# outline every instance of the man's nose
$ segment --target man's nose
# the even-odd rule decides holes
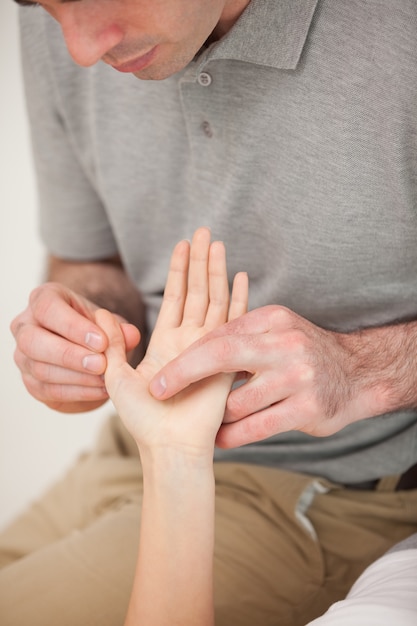
[[[95,64],[109,51],[122,41],[124,34],[122,30],[104,10],[99,13],[89,10],[88,5],[76,2],[61,5],[57,18],[60,23],[63,35],[69,52],[74,61],[81,66],[87,67]]]

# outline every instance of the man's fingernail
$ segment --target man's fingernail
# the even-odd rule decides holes
[[[167,387],[166,382],[166,380],[164,376],[160,376],[162,377],[157,378],[152,381],[151,387],[151,391],[154,396],[158,398],[162,396],[165,392]]]
[[[94,373],[101,373],[103,370],[103,355],[93,354],[92,355],[88,355],[83,358],[82,363],[84,368],[88,371]]]
[[[103,340],[100,334],[93,332],[88,332],[86,335],[85,340],[86,344],[92,348],[94,350],[102,350],[103,348]]]

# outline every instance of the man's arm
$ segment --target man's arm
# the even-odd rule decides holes
[[[315,436],[325,436],[335,433],[350,423],[384,413],[417,406],[417,322],[412,322],[362,330],[346,334],[328,331],[318,327],[284,307],[270,306],[254,310],[214,331],[195,344],[165,367],[153,380],[150,388],[155,397],[167,399],[194,382],[221,371],[243,371],[248,373],[248,383],[232,391],[228,399],[225,421],[218,434],[217,444],[222,447],[233,447],[264,439],[280,432],[299,430]]]
[[[28,306],[10,325],[16,341],[15,361],[21,371],[26,388],[36,398],[52,408],[64,412],[78,412],[91,410],[103,404],[108,398],[102,378],[106,365],[104,352],[108,345],[106,336],[93,320],[97,308],[105,308],[116,314],[122,325],[127,350],[134,361],[138,361],[140,357],[139,350],[134,351],[139,341],[138,328],[144,333],[144,308],[140,294],[126,274],[120,260],[115,258],[94,262],[73,262],[51,257],[48,266],[48,282],[35,289],[30,296]]]

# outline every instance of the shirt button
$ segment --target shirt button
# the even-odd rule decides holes
[[[212,78],[210,74],[206,72],[201,72],[198,77],[198,83],[202,86],[209,86],[212,82]]]
[[[213,137],[213,132],[210,123],[207,121],[203,121],[201,125],[202,130],[206,137],[211,138]]]

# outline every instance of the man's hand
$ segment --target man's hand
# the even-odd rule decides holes
[[[100,406],[108,399],[102,376],[106,367],[106,359],[104,353],[108,346],[107,338],[104,332],[96,325],[94,315],[98,307],[69,289],[57,283],[47,283],[32,291],[28,306],[11,324],[11,329],[16,341],[15,361],[21,372],[25,386],[33,396],[51,408],[64,412],[78,412],[91,410]],[[122,328],[127,351],[133,350],[140,340],[139,333],[135,326],[123,322],[122,318],[117,318]]]
[[[233,447],[261,440],[281,432],[299,430],[315,436],[325,436],[335,433],[349,423],[397,408],[396,403],[415,402],[415,398],[394,399],[395,378],[403,378],[400,382],[404,388],[404,372],[395,365],[395,350],[399,353],[399,333],[416,348],[416,324],[365,330],[350,334],[344,334],[323,330],[284,307],[272,305],[254,310],[208,334],[163,368],[152,380],[150,389],[154,396],[163,400],[171,397],[190,384],[219,372],[240,371],[246,373],[246,383],[230,392],[224,422],[218,434],[216,444],[221,447]],[[415,374],[408,387],[415,390]]]

